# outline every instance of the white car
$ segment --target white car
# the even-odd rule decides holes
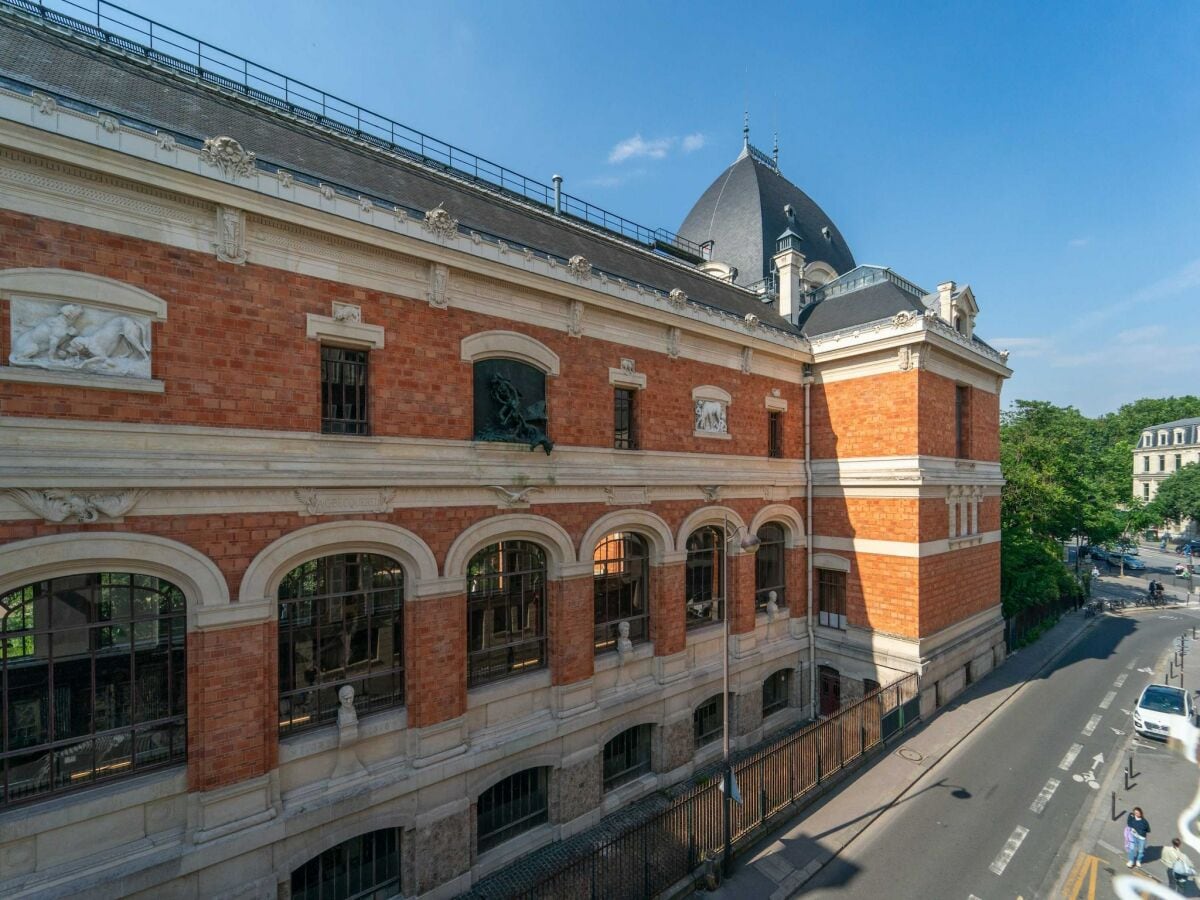
[[[1166,739],[1172,730],[1172,724],[1191,723],[1195,712],[1189,694],[1181,688],[1162,684],[1150,684],[1143,689],[1133,713],[1133,720],[1136,731],[1143,736]]]

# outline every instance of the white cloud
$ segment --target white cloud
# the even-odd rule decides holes
[[[670,137],[658,138],[647,141],[639,133],[617,143],[610,152],[608,158],[609,163],[616,164],[622,163],[630,159],[640,158],[661,159],[666,157],[677,138]]]
[[[1081,248],[1087,246],[1091,241],[1091,237],[1081,237],[1068,240],[1068,246],[1072,248]]]
[[[1117,342],[1121,344],[1142,343],[1152,342],[1164,337],[1167,333],[1166,327],[1162,325],[1148,325],[1119,332],[1116,336]]]
[[[685,153],[690,153],[698,150],[704,147],[706,143],[706,136],[702,133],[693,133],[684,137],[682,141],[682,151]]]

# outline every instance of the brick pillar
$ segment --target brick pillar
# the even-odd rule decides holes
[[[756,577],[754,555],[749,553],[739,553],[726,558],[729,569],[727,608],[730,615],[730,630],[732,634],[742,634],[752,632],[755,626],[755,593]]]
[[[467,642],[466,594],[457,594],[406,601],[405,606],[406,657],[408,723],[410,727],[422,727],[454,719],[466,712]]]
[[[593,673],[594,649],[594,584],[592,574],[549,582],[548,636],[549,640],[549,661],[553,685],[559,685],[574,683],[591,677]]]
[[[650,574],[652,600],[650,612],[650,633],[657,656],[669,656],[683,651],[686,646],[686,622],[684,588],[684,563],[680,561],[651,567]]]
[[[807,550],[802,547],[794,547],[785,549],[785,580],[790,618],[804,619],[807,614]]]
[[[277,665],[278,643],[276,622],[272,621],[242,627],[190,632],[187,637],[188,717],[188,777],[190,790],[206,791],[265,774],[277,765],[278,738]]]

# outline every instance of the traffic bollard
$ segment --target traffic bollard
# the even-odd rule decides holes
[[[1114,789],[1111,793],[1111,807],[1112,811],[1111,813],[1113,822],[1117,820],[1118,816],[1116,809],[1116,792]]]

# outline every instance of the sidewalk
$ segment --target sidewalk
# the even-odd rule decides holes
[[[972,686],[915,731],[900,737],[899,743],[826,798],[796,818],[773,837],[767,837],[736,860],[734,873],[711,896],[722,898],[768,897],[777,900],[793,896],[803,885],[830,862],[888,808],[897,803],[923,775],[1072,644],[1086,628],[1100,620],[1073,611],[1032,646],[1013,653],[1003,665]]]

